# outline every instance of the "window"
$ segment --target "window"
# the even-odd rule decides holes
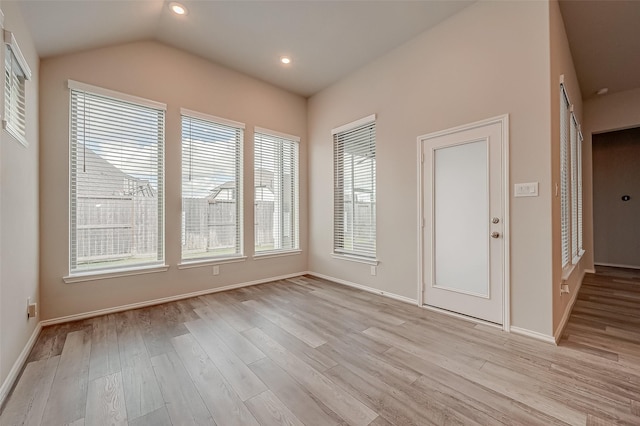
[[[334,253],[338,255],[354,256],[366,259],[375,260],[376,256],[376,171],[375,114],[333,130],[334,148]]]
[[[583,184],[582,177],[582,151],[583,135],[578,127],[577,137],[578,135],[577,146],[577,169],[578,171],[577,176],[578,180],[577,191],[577,213],[578,231],[577,235],[578,241],[578,255],[580,255],[584,252],[583,241],[583,199],[582,188]]]
[[[560,161],[560,184],[561,206],[561,230],[562,252],[562,266],[563,268],[570,262],[570,246],[569,233],[570,229],[569,216],[569,149],[568,147],[570,139],[569,131],[570,105],[568,97],[563,84],[561,84],[560,107],[560,123],[561,137],[560,142],[561,146]]]
[[[165,105],[80,83],[70,81],[71,96],[70,147],[70,274],[115,269],[135,269],[145,266],[164,264],[164,133]]]
[[[182,260],[186,262],[211,259],[242,256],[242,151],[244,124],[182,109]]]
[[[256,128],[254,135],[254,209],[255,253],[283,252],[299,249],[299,217],[298,213],[299,195],[298,189],[299,169],[298,155],[299,147],[299,138],[293,136],[283,135],[264,129]]]
[[[564,268],[570,263],[574,264],[578,262],[583,252],[582,219],[582,136],[579,125],[568,96],[565,86],[561,82],[560,107],[560,114],[561,145],[560,156],[561,166],[560,170],[561,218],[562,268]]]
[[[24,145],[27,146],[26,133],[26,113],[25,90],[25,81],[31,79],[31,72],[22,54],[12,33],[8,31],[4,31],[5,51],[5,90],[3,128]]]

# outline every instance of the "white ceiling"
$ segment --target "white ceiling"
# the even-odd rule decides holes
[[[410,1],[220,1],[188,0],[180,1],[190,10],[186,16],[175,16],[168,8],[168,0],[20,0],[20,6],[25,20],[32,34],[37,51],[42,58],[93,48],[132,41],[152,39],[177,47],[301,95],[309,96],[456,13],[473,2],[448,0]],[[293,62],[288,66],[280,65],[279,58],[284,55],[290,55]]]
[[[640,1],[615,1],[609,0],[589,1],[561,0],[560,6],[573,58],[582,92],[583,100],[595,96],[595,91],[606,87],[612,93],[636,88],[640,88]]]

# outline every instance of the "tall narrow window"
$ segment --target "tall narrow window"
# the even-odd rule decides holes
[[[560,185],[561,207],[561,233],[562,255],[562,266],[563,268],[570,263],[570,226],[569,183],[570,178],[569,173],[569,154],[570,132],[570,105],[567,93],[563,84],[560,85],[560,130],[561,134],[560,143]]]
[[[22,54],[12,33],[8,31],[4,31],[5,53],[5,99],[3,123],[3,128],[7,131],[25,146],[27,145],[26,132],[26,120],[25,81],[31,79],[31,72]]]
[[[352,256],[374,260],[376,256],[376,131],[375,114],[333,130],[334,150],[334,254]]]
[[[276,252],[284,252],[299,249],[299,215],[298,211],[299,199],[298,181],[299,177],[299,138],[282,134],[257,127],[254,134],[254,216],[255,248],[256,254],[266,254]]]
[[[582,147],[583,139],[582,132],[578,128],[577,155],[578,183],[577,204],[578,226],[578,255],[582,254],[584,250],[583,243],[583,197],[582,190],[583,192],[582,161]]]
[[[579,184],[578,177],[578,125],[575,115],[571,112],[570,129],[570,166],[571,200],[571,256],[573,264],[577,261],[579,250],[578,244],[579,240],[578,223],[578,182]]]
[[[71,92],[70,141],[70,274],[113,269],[128,269],[160,264],[164,262],[164,133],[165,105],[76,82],[68,81]]]
[[[244,124],[183,109],[182,114],[182,261],[191,261],[236,257],[242,255],[242,149]]]

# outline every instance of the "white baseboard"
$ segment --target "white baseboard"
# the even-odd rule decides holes
[[[596,262],[595,261],[594,266],[617,267],[616,268],[636,269],[640,269],[640,266],[636,265],[615,264],[609,263],[604,263]]]
[[[569,319],[574,306],[586,272],[588,270],[583,270],[581,278],[579,279],[575,289],[574,289],[573,293],[561,320],[554,334],[554,337],[556,344],[558,343]]]
[[[129,304],[71,315],[45,320],[41,322],[42,327],[69,322],[86,319],[103,315],[162,304],[174,301],[186,299],[203,295],[236,289],[285,279],[303,275],[307,272],[296,273],[262,279],[219,287],[157,299]]]
[[[340,279],[322,274],[310,271],[306,274],[314,276],[344,285],[365,291],[371,293],[384,296],[389,298],[414,305],[417,305],[417,300],[403,296],[381,290],[363,285]]]
[[[596,270],[594,269],[585,269],[584,272],[586,273],[595,274],[596,272]]]
[[[35,344],[42,328],[41,321],[36,326],[33,332],[22,351],[10,370],[8,375],[0,387],[0,408],[2,407],[5,400],[18,377],[29,355],[31,350]]]
[[[529,337],[555,345],[556,345],[556,341],[554,336],[548,335],[534,331],[518,327],[510,326],[510,332],[516,334]]]

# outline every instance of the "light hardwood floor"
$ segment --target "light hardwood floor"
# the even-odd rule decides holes
[[[561,425],[640,424],[640,275],[616,271],[587,276],[562,341],[558,347],[443,315],[308,276],[45,328],[0,416],[0,425],[194,425],[469,425]]]

